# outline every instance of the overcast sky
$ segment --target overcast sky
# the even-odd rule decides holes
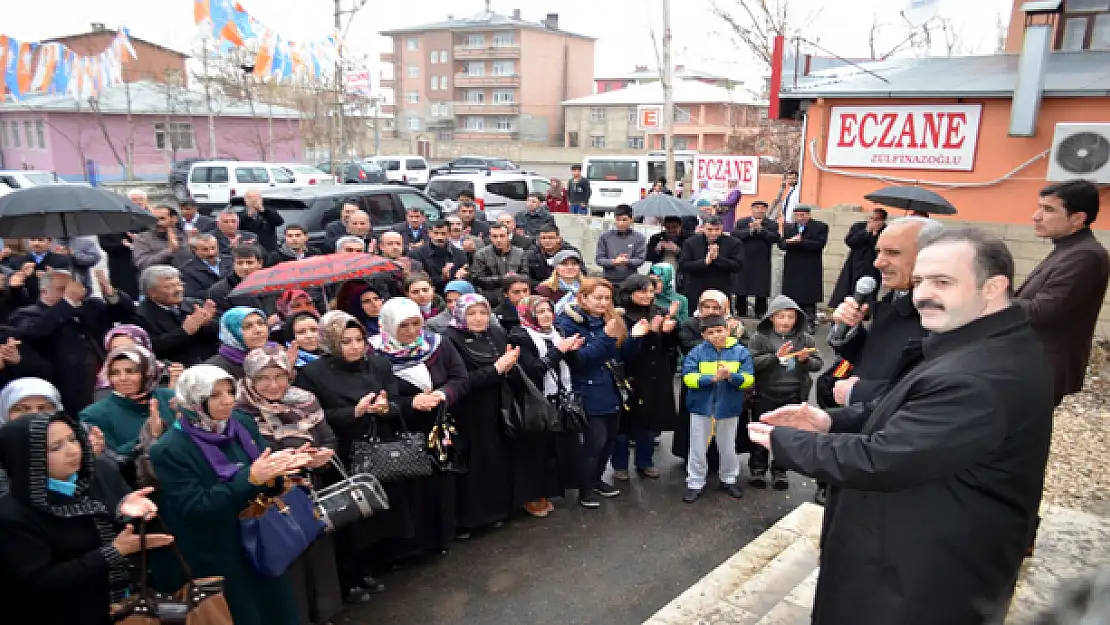
[[[24,5],[24,11],[6,10],[0,32],[24,41],[87,31],[91,22],[103,22],[110,27],[125,26],[136,36],[188,52],[194,40],[191,0],[43,0],[30,4],[15,0],[1,0]],[[492,0],[492,10],[506,14],[519,7],[525,19],[540,21],[547,12],[559,12],[561,28],[597,37],[595,75],[631,71],[636,64],[656,65],[651,33],[660,34],[662,0]],[[905,23],[898,14],[908,0],[769,0],[773,2],[790,1],[799,17],[810,17],[802,36],[844,57],[868,56],[868,32],[874,20],[885,26],[880,30],[881,51],[892,47],[907,35]],[[671,4],[676,62],[737,77],[749,77],[752,65],[745,54],[730,45],[725,26],[711,15],[710,0],[679,0]],[[442,20],[448,15],[465,16],[483,11],[486,0],[370,0],[351,25],[348,43],[375,58],[388,45],[377,31]],[[332,0],[240,0],[241,4],[262,23],[292,39],[326,37],[332,26]],[[996,44],[996,18],[1008,22],[1012,0],[939,0],[939,14],[952,20],[961,37],[963,52],[992,52]],[[718,0],[725,7],[736,0]],[[356,0],[343,0],[350,7]]]

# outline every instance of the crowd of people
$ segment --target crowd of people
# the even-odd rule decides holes
[[[993,479],[1004,480],[1010,515],[997,568],[932,586],[949,593],[961,579],[977,600],[1003,589],[1014,545],[1029,538],[1026,517],[1035,516],[1047,447],[1039,407],[1052,405],[1034,383],[1006,400],[1036,412],[1021,434],[1036,439],[1019,464],[995,450],[1010,434],[985,425],[978,443],[955,458],[914,449],[917,440],[944,447],[924,413],[995,394],[990,381],[1011,375],[1014,358],[1001,352],[1032,332],[1067,342],[1068,349],[1049,347],[1057,401],[1076,386],[1095,317],[1064,326],[1058,316],[1076,309],[1045,297],[1078,299],[1096,315],[1103,292],[1071,290],[1069,279],[1037,271],[1010,303],[1013,267],[1003,244],[974,233],[943,234],[941,223],[920,216],[893,219],[879,208],[848,234],[849,255],[842,282],[876,274],[889,292],[876,303],[857,302],[838,286],[833,318],[851,331],[831,345],[838,358],[826,368],[814,333],[828,230],[804,205],[756,202],[726,232],[716,205],[692,220],[668,218],[650,239],[636,231],[630,206],[616,208],[614,229],[599,235],[593,276],[578,249],[564,242],[542,196],[532,195],[525,210],[487,224],[465,193],[451,217],[431,223],[417,210],[398,229],[375,234],[366,213],[349,204],[327,229],[327,250],[313,249],[301,227],[287,224],[252,191],[241,210],[205,217],[193,202],[153,206],[134,196],[158,220],[151,229],[82,242],[38,238],[6,244],[0,330],[0,597],[34,601],[42,623],[108,623],[113,606],[133,592],[142,524],[151,586],[170,593],[188,576],[221,577],[232,617],[240,625],[325,623],[346,603],[363,603],[385,588],[373,576],[385,566],[419,555],[449,552],[454,542],[498,528],[515,515],[544,518],[560,504],[596,509],[633,477],[657,479],[656,446],[660,433],[673,431],[672,453],[686,460],[686,504],[705,496],[712,471],[726,496],[743,498],[741,455],[748,454],[749,486],[787,490],[792,469],[828,484],[829,510],[817,610],[831,623],[849,623],[865,600],[830,598],[829,583],[869,589],[891,587],[884,567],[860,572],[852,547],[903,490],[961,480],[951,473],[978,471],[968,489],[991,491]],[[316,540],[282,576],[266,576],[253,567],[239,539],[239,514],[258,498],[283,492],[295,481],[319,489],[340,481],[361,442],[437,432],[449,422],[456,461],[425,476],[385,483],[390,508]],[[883,423],[898,425],[898,401],[922,387],[902,388],[904,345],[996,313],[1006,331],[1028,317],[1031,327],[992,347],[999,363],[980,383],[973,362],[936,375],[960,379],[949,404],[921,405],[912,440],[881,436]],[[231,295],[255,271],[323,253],[369,253],[393,260],[399,269],[319,289],[286,289],[279,295]],[[1045,192],[1035,225],[1039,235],[1083,251],[1078,262],[1106,287],[1107,263],[1089,243],[1099,197],[1077,183]],[[582,428],[520,437],[507,429],[506,416],[530,385],[550,399],[575,394],[587,417]],[[969,271],[978,279],[960,301],[943,266],[914,269],[920,252],[943,243],[950,261],[966,245]],[[866,535],[870,552],[937,572],[959,554],[887,551],[880,531]],[[879,424],[860,415],[845,426],[807,403],[816,380],[818,404],[884,412]],[[938,542],[987,536],[950,520],[927,535]],[[785,252],[783,293],[771,298],[772,248]],[[842,443],[808,434],[872,431]],[[940,596],[921,605],[955,605],[941,622],[967,607]],[[995,452],[1001,457],[1013,479],[990,472]],[[933,493],[941,510],[966,493]],[[1022,362],[1037,358],[1035,341],[1021,347]],[[918,526],[933,514],[920,510],[904,522]],[[981,421],[998,415],[989,402],[980,402]],[[902,622],[880,609],[870,623]],[[989,336],[992,327],[964,336],[969,341]],[[171,544],[188,567],[165,555]]]

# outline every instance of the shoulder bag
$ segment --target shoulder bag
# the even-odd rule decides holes
[[[554,398],[554,403],[558,410],[558,419],[555,432],[564,433],[579,433],[585,430],[588,424],[588,416],[585,410],[583,401],[580,395],[572,389],[566,388],[556,370],[550,373],[555,377],[557,388],[557,394]]]
[[[224,597],[223,577],[214,577],[195,579],[176,542],[169,546],[174,552],[188,582],[174,594],[159,593],[148,586],[147,579],[148,566],[146,541],[147,527],[144,521],[139,523],[140,541],[140,576],[138,593],[127,597],[122,604],[112,605],[112,621],[126,625],[153,625],[170,624],[195,625],[234,625],[229,607]]]
[[[521,366],[517,363],[515,370],[521,380],[521,387],[510,391],[511,405],[502,410],[502,417],[505,434],[511,438],[526,438],[542,436],[556,431],[559,420],[558,409],[532,381]]]
[[[311,490],[311,494],[318,514],[324,522],[326,532],[331,533],[352,523],[390,509],[387,495],[378,479],[370,473],[362,473],[349,476],[339,461],[333,455],[331,462],[343,479],[324,488]]]
[[[401,430],[396,439],[391,441],[383,441],[378,434],[378,424],[376,415],[368,415],[372,420],[369,434],[366,440],[352,442],[350,450],[350,469],[358,474],[369,473],[384,483],[430,476],[433,472],[432,458],[425,450],[425,443],[422,434],[409,432],[403,416],[399,415]]]
[[[620,396],[623,408],[626,412],[630,410],[632,405],[637,403],[634,389],[625,371],[624,363],[617,359],[613,359],[606,362],[605,365],[610,371],[612,379],[617,391]]]
[[[459,439],[455,420],[447,409],[446,402],[439,404],[436,420],[427,437],[426,450],[436,470],[442,472],[464,474],[468,471],[465,459],[459,448]]]
[[[288,568],[323,532],[325,525],[305,489],[294,484],[281,495],[269,497],[260,495],[239,514],[240,537],[248,560],[258,574],[268,577],[280,577]]]

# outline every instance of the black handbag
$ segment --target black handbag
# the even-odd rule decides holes
[[[556,370],[550,373],[556,377],[557,393],[554,397],[554,402],[559,414],[556,432],[563,433],[580,433],[588,427],[588,416],[584,407],[584,403],[580,395],[571,389],[565,387]]]
[[[521,387],[507,394],[511,396],[509,404],[502,411],[503,426],[507,435],[511,438],[526,438],[543,436],[556,431],[559,421],[558,409],[532,381],[518,363],[515,367],[521,381]]]
[[[332,457],[331,462],[343,479],[324,488],[311,490],[312,498],[318,512],[325,524],[325,531],[331,533],[359,520],[370,517],[376,513],[385,511],[389,509],[388,497],[379,480],[371,473],[361,473],[349,476],[336,458]]]
[[[629,411],[636,401],[634,388],[626,374],[623,362],[614,359],[606,362],[605,366],[610,370],[613,381],[617,391],[621,398],[622,406],[625,411]]]
[[[352,442],[350,450],[350,467],[356,474],[369,473],[384,483],[430,476],[433,472],[432,459],[426,452],[422,434],[409,432],[403,417],[399,415],[401,428],[396,440],[384,441],[378,436],[376,416],[371,415],[371,425],[370,432],[366,440]]]
[[[440,403],[436,419],[427,437],[426,446],[426,451],[435,469],[442,472],[457,473],[466,473],[466,464],[458,445],[458,433],[454,418],[447,409],[445,403]]]

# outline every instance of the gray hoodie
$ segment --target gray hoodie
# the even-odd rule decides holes
[[[772,300],[765,315],[758,324],[749,344],[749,349],[752,355],[756,378],[755,389],[766,397],[800,401],[807,398],[812,384],[810,373],[818,371],[823,367],[823,360],[817,352],[811,353],[805,362],[799,362],[796,356],[781,363],[777,355],[778,349],[789,340],[792,344],[791,352],[816,347],[816,339],[805,331],[807,317],[803,310],[790,298],[780,294]],[[796,320],[791,332],[782,336],[775,331],[772,316],[777,312],[789,309],[796,311]]]

